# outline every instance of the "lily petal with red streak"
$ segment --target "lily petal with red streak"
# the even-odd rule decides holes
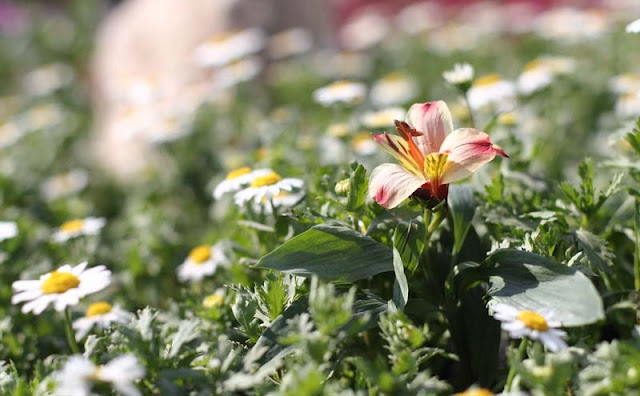
[[[425,183],[426,181],[411,174],[400,165],[386,163],[380,165],[374,169],[370,177],[369,184],[369,196],[384,207],[388,209],[396,207],[406,199]]]
[[[448,154],[448,159],[443,174],[441,182],[447,184],[457,181],[469,176],[476,171],[483,165],[493,160],[496,155],[508,157],[504,151],[498,146],[491,142],[489,136],[485,133],[473,128],[462,128],[454,131],[446,137],[440,148],[440,152]]]
[[[435,102],[417,103],[411,106],[407,115],[407,123],[423,134],[415,140],[425,156],[433,152],[437,152],[448,134],[449,135],[453,129],[452,117],[447,105],[444,101],[433,101]]]

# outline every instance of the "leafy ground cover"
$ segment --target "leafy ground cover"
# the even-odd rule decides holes
[[[160,97],[153,82],[143,87],[154,94],[143,100],[126,98],[118,126],[128,138],[120,143],[150,146],[155,156],[136,158],[137,176],[124,182],[97,164],[91,150],[93,117],[87,93],[87,61],[99,12],[88,2],[77,1],[64,13],[51,15],[36,7],[18,10],[24,21],[0,36],[0,73],[2,80],[0,139],[0,390],[7,395],[205,395],[212,394],[297,395],[445,394],[628,395],[640,393],[640,122],[640,75],[637,70],[640,41],[628,13],[612,7],[597,10],[553,9],[518,27],[507,23],[506,8],[491,7],[489,15],[503,15],[502,24],[453,13],[435,24],[407,25],[401,17],[383,20],[387,30],[349,53],[329,53],[297,44],[283,56],[267,51],[268,38],[255,31],[237,33],[235,50],[248,41],[245,52],[221,53],[218,47],[200,49],[198,59],[213,77],[173,101]],[[548,23],[559,18],[567,23],[567,30]],[[255,53],[275,60],[260,62]]]

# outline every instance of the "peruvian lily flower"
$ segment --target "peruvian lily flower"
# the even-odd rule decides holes
[[[373,170],[369,184],[369,195],[382,206],[388,209],[396,207],[403,201],[413,195],[426,200],[434,198],[439,201],[446,200],[448,193],[448,184],[469,176],[497,155],[509,158],[502,148],[492,143],[486,133],[472,128],[461,128],[454,130],[450,111],[444,101],[412,104],[405,122],[395,120],[395,125],[400,136],[385,133],[372,136],[377,143],[400,162],[400,165],[387,163],[380,165]]]

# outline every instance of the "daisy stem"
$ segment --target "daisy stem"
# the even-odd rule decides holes
[[[468,98],[468,94],[466,91],[464,94],[465,102],[467,106],[469,114],[469,119],[471,126],[471,127],[475,128],[476,127],[474,118],[473,111],[470,105],[470,103]]]
[[[505,392],[509,392],[511,389],[512,383],[515,377],[516,372],[514,364],[511,364],[510,371],[509,369],[507,380],[505,387]],[[526,350],[527,342],[527,338],[522,338],[518,349],[517,354],[515,359],[521,361],[524,356]]]
[[[640,209],[640,202],[636,199],[635,206],[635,214],[634,218],[635,222],[634,226],[635,230],[635,242],[634,269],[634,285],[636,291],[640,291],[640,215],[637,213]]]
[[[68,308],[65,308],[64,312],[65,322],[65,332],[68,344],[73,354],[81,354],[80,349],[75,339],[72,328],[71,320],[71,316]]]

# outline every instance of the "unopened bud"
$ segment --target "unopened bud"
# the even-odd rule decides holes
[[[350,191],[350,179],[346,179],[339,181],[335,186],[335,193],[341,196],[347,196]]]

